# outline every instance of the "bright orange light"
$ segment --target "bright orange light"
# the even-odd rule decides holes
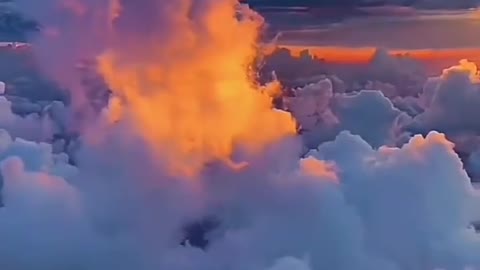
[[[272,98],[255,83],[250,66],[257,56],[257,41],[262,19],[250,10],[242,10],[249,18],[241,21],[235,19],[237,0],[222,0],[205,8],[202,19],[193,23],[189,20],[189,4],[175,11],[174,28],[167,38],[142,37],[126,50],[114,46],[99,57],[99,69],[117,97],[112,112],[112,119],[118,119],[121,113],[126,117],[131,117],[141,134],[161,156],[168,156],[172,170],[186,173],[195,173],[207,162],[218,159],[228,162],[237,145],[250,154],[260,150],[264,146],[295,132],[295,124],[290,114],[272,109]],[[122,17],[122,10],[117,6],[118,18]],[[122,102],[123,109],[119,109],[119,101]],[[119,37],[122,33],[112,33]]]
[[[360,48],[336,47],[302,46],[285,45],[287,46],[279,46],[279,48],[285,48],[289,50],[292,56],[298,57],[302,51],[307,50],[310,55],[328,62],[334,63],[359,64],[366,63],[371,60],[377,48],[370,47]],[[395,56],[408,55],[408,57],[424,62],[446,61],[457,62],[458,60],[467,58],[476,63],[480,62],[480,48],[459,48],[457,49],[424,49],[402,50],[396,49],[388,51],[390,55]],[[271,53],[275,51],[270,48],[266,53]]]

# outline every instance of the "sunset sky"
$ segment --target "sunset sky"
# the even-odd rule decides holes
[[[243,2],[249,3],[253,5],[264,6],[298,6],[321,7],[343,7],[366,6],[396,5],[409,6],[415,6],[425,8],[440,8],[444,9],[453,8],[467,8],[474,7],[478,4],[478,0],[459,0],[455,1],[445,0],[244,0]]]

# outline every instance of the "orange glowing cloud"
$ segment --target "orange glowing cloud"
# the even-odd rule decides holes
[[[339,182],[338,177],[333,164],[327,163],[324,161],[319,160],[312,157],[309,157],[301,160],[300,165],[302,172],[309,176],[316,177],[321,179],[330,180],[334,182]]]
[[[245,8],[241,12],[245,19],[237,20],[237,0],[222,0],[206,6],[201,10],[202,14],[192,22],[190,1],[182,0],[183,5],[176,6],[176,12],[168,22],[173,24],[174,29],[165,36],[137,36],[136,42],[128,44],[127,48],[115,44],[106,52],[98,58],[100,71],[113,91],[116,98],[112,106],[112,119],[128,118],[134,122],[144,139],[152,145],[156,152],[168,157],[173,170],[194,173],[207,162],[220,159],[229,162],[237,146],[248,153],[254,153],[270,143],[295,133],[295,124],[290,114],[272,109],[272,99],[268,93],[272,89],[263,89],[254,80],[254,71],[251,66],[257,56],[257,42],[262,20],[256,13]],[[113,36],[123,40],[127,39],[121,31],[114,29]],[[122,20],[124,10],[116,5],[117,19]]]
[[[479,73],[477,65],[473,62],[471,62],[465,59],[459,60],[459,64],[443,70],[442,76],[444,77],[448,75],[449,73],[454,72],[460,72],[468,74],[471,82],[474,83],[480,83],[480,73]]]
[[[432,131],[425,138],[421,135],[416,135],[412,137],[409,143],[402,148],[410,152],[413,155],[411,156],[423,161],[424,154],[428,149],[434,146],[442,146],[450,152],[456,155],[454,150],[455,144],[449,141],[444,134]],[[388,157],[396,152],[401,150],[400,148],[383,146],[379,149],[380,153]]]
[[[423,136],[418,135],[412,138],[410,142],[410,146],[414,149],[421,151],[426,147],[427,147],[433,144],[442,145],[449,149],[453,149],[454,145],[452,142],[448,141],[448,140],[444,134],[435,132],[430,132],[432,133],[428,134],[427,138],[421,137]]]

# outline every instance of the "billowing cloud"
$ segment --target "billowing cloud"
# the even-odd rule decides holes
[[[170,152],[174,160],[182,160],[181,164],[175,161],[172,166],[193,169],[212,159],[220,158],[228,160],[233,153],[233,147],[238,144],[245,153],[252,153],[271,142],[295,133],[295,123],[288,114],[272,110],[272,98],[255,83],[251,70],[257,53],[256,45],[262,21],[253,11],[236,6],[234,1],[176,1],[167,3],[162,1],[146,1],[134,4],[122,0],[122,11],[114,23],[112,44],[106,52],[99,57],[99,68],[113,92],[126,106],[126,118],[131,117],[147,141],[161,153]],[[244,37],[241,43],[234,39],[239,36]],[[126,35],[131,39],[125,40]]]
[[[449,143],[443,135],[433,132],[426,137],[416,136],[401,149],[383,148],[376,151],[357,137],[353,137],[347,133],[340,134],[336,141],[320,146],[318,152],[311,152],[314,156],[334,161],[342,169],[340,176],[344,184],[346,200],[354,204],[360,213],[364,213],[367,238],[371,240],[369,246],[397,263],[401,269],[411,268],[416,269],[443,267],[461,267],[458,263],[448,259],[454,257],[473,265],[478,263],[475,258],[477,237],[470,224],[478,215],[474,205],[478,204],[478,195],[473,191],[468,177],[462,168],[462,164],[453,150],[453,144]],[[469,247],[461,251],[451,249],[460,246]],[[383,218],[377,219],[379,213]],[[449,194],[447,201],[445,192]]]
[[[341,133],[335,141],[321,146],[305,160],[298,160],[296,141],[279,145],[240,172],[218,164],[208,169],[196,184],[167,176],[152,162],[145,162],[149,152],[141,151],[141,145],[124,145],[121,131],[115,131],[108,143],[99,148],[85,148],[79,152],[77,169],[48,153],[36,151],[36,144],[17,142],[25,148],[19,152],[4,135],[2,166],[4,207],[1,212],[0,231],[5,243],[0,258],[14,269],[62,269],[79,265],[91,269],[114,267],[121,269],[209,269],[282,269],[287,266],[302,269],[352,269],[395,269],[433,267],[462,267],[466,265],[478,265],[476,235],[468,226],[479,217],[476,210],[479,199],[451,145],[441,134],[433,133],[426,138],[416,137],[402,148],[382,148],[376,151],[358,136]],[[209,247],[203,251],[191,246],[181,247],[182,225],[205,215],[214,215],[221,223],[208,236]],[[111,148],[116,149],[116,158],[111,157]],[[36,159],[40,166],[27,165]],[[71,168],[67,170],[59,170],[54,167]]]
[[[383,145],[395,145],[403,134],[403,126],[412,121],[407,114],[400,111],[394,107],[390,100],[377,90],[363,90],[357,93],[347,94],[342,93],[334,94],[331,80],[327,79],[323,79],[317,83],[308,85],[295,91],[295,97],[285,97],[285,106],[297,120],[304,136],[306,146],[310,148],[314,148],[321,143],[329,140],[333,140],[337,134],[344,130],[348,130],[353,133],[361,136],[374,147],[379,147]]]
[[[52,1],[45,4],[66,4],[57,8],[80,19],[95,10],[105,24],[96,29],[112,35],[102,37],[92,51],[77,42],[79,54],[63,59],[60,51],[58,65],[68,67],[81,55],[98,57],[100,73],[112,91],[108,106],[82,129],[74,147],[68,147],[59,140],[50,143],[33,131],[21,135],[22,127],[42,123],[43,116],[54,123],[56,131],[67,137],[72,110],[57,102],[42,106],[37,118],[22,118],[12,113],[8,100],[0,113],[7,123],[0,135],[1,208],[0,213],[0,263],[11,270],[117,269],[167,270],[268,270],[365,269],[400,270],[480,268],[479,236],[471,225],[479,220],[480,194],[474,189],[453,144],[441,133],[424,130],[427,136],[417,135],[404,142],[404,128],[414,118],[421,127],[467,121],[442,108],[462,108],[470,115],[468,99],[474,104],[476,87],[470,65],[450,69],[438,78],[430,78],[419,99],[400,88],[387,94],[390,76],[404,75],[402,65],[388,59],[373,61],[391,69],[376,69],[377,82],[371,81],[369,89],[354,89],[335,75],[318,76],[312,83],[292,90],[283,105],[292,113],[272,109],[272,94],[278,94],[278,82],[260,86],[250,69],[257,56],[257,40],[261,17],[247,9],[237,14],[236,1],[185,0],[129,2]],[[191,241],[185,228],[204,220],[212,226],[194,233],[205,240],[202,247]],[[172,162],[184,169],[192,166],[194,173],[185,176],[184,171],[172,170]],[[296,137],[291,116],[295,117],[304,134]],[[310,133],[309,150],[305,155],[304,144]],[[66,23],[63,30],[84,26]],[[39,136],[31,141],[19,138],[29,135]],[[393,104],[402,104],[410,117]],[[96,37],[85,28],[85,37]],[[469,159],[474,167],[476,155]],[[450,125],[444,131],[449,136]]]
[[[465,132],[476,133],[480,128],[474,118],[465,117],[465,115],[478,115],[478,104],[480,104],[480,95],[478,89],[478,77],[476,65],[465,61],[461,61],[460,65],[449,68],[445,70],[442,76],[434,78],[430,78],[426,83],[421,98],[423,104],[426,108],[424,112],[416,117],[417,124],[419,129],[427,130],[434,129],[454,135],[459,132]]]

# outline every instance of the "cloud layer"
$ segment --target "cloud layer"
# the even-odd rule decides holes
[[[108,104],[84,118],[86,123],[75,137],[69,127],[91,96],[67,106],[58,101],[40,103],[24,98],[6,96],[0,99],[0,172],[1,176],[0,239],[0,267],[11,270],[119,269],[162,270],[280,270],[355,269],[410,270],[480,268],[480,241],[473,225],[480,219],[480,193],[472,187],[471,176],[479,173],[477,126],[472,118],[477,109],[478,72],[474,64],[463,62],[432,77],[411,70],[418,65],[409,59],[397,59],[380,50],[366,67],[332,66],[306,56],[297,60],[285,55],[278,62],[266,58],[265,73],[278,69],[277,80],[263,85],[256,81],[252,63],[257,60],[257,37],[260,17],[248,9],[237,14],[236,1],[191,0],[120,2],[52,1],[37,11],[40,18],[49,19],[53,7],[68,23],[60,23],[58,40],[47,37],[41,41],[57,46],[75,43],[78,50],[59,52],[49,70],[59,81],[86,93],[85,88],[70,71],[80,58],[99,57],[98,76],[105,81],[98,88],[111,88]],[[89,25],[69,23],[96,18],[97,11],[103,24],[94,29],[109,34],[99,38],[94,46],[84,48],[81,39],[96,37]],[[193,175],[172,169],[172,162],[193,168]],[[75,36],[63,36],[63,30],[80,30]],[[119,41],[120,34],[137,38],[123,43]],[[293,77],[287,70],[304,66]],[[301,135],[295,135],[293,117],[299,127]],[[39,46],[38,56],[49,55]],[[63,78],[57,67],[69,74]],[[336,75],[324,70],[338,70]]]

